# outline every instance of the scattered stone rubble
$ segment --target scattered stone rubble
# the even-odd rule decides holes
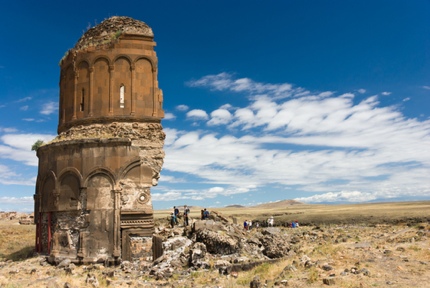
[[[0,220],[12,220],[19,219],[19,224],[24,225],[29,225],[34,224],[34,215],[32,214],[16,212],[17,211],[12,211],[8,212],[0,211]]]
[[[31,287],[127,287],[298,287],[319,287],[323,286],[352,287],[388,286],[397,287],[424,287],[430,280],[430,273],[428,267],[430,259],[422,258],[423,254],[430,256],[430,224],[426,223],[412,227],[383,225],[371,227],[355,225],[333,226],[302,226],[296,229],[279,227],[267,227],[245,231],[241,226],[224,221],[206,220],[198,220],[188,227],[177,226],[170,228],[167,222],[156,227],[156,235],[162,239],[163,255],[151,263],[144,261],[124,261],[118,266],[110,266],[106,263],[77,266],[66,259],[53,266],[47,263],[45,257],[35,257],[22,262],[0,261],[0,288],[14,280],[19,285]],[[243,285],[232,284],[243,272],[265,263],[284,266],[280,273],[269,280],[261,274],[254,275]],[[208,281],[204,284],[198,282],[195,277],[203,272]]]

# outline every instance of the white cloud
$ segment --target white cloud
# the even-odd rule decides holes
[[[294,200],[307,203],[320,203],[329,202],[333,203],[334,202],[348,202],[352,203],[357,202],[366,202],[371,201],[377,199],[374,194],[368,192],[364,193],[359,191],[343,191],[339,192],[330,192],[322,194],[315,195],[308,197],[295,198]]]
[[[383,92],[381,93],[383,96],[387,96],[391,94],[391,92]]]
[[[228,73],[223,72],[216,75],[208,75],[201,78],[197,80],[190,81],[186,84],[191,87],[207,87],[213,90],[220,90],[218,91],[228,90],[236,92],[247,92],[253,94],[270,93],[278,97],[281,93],[285,97],[289,96],[288,92],[292,89],[292,85],[287,83],[279,84],[268,84],[264,83],[256,82],[248,78],[233,79],[233,75]]]
[[[26,105],[19,108],[21,109],[19,110],[23,111],[27,111],[29,107],[30,106]]]
[[[0,211],[6,211],[27,212],[33,212],[34,208],[34,202],[33,197],[0,197]]]
[[[23,97],[25,98],[18,99],[16,102],[18,103],[30,101],[32,98],[33,97]]]
[[[8,167],[0,164],[0,184],[7,185],[17,185],[32,186],[34,185],[36,180],[34,177],[26,178],[26,176],[20,175],[13,171]]]
[[[167,131],[164,172],[183,173],[220,189],[190,192],[175,190],[177,197],[209,198],[213,195],[229,195],[235,191],[248,191],[269,185],[281,187],[282,191],[299,191],[316,194],[314,198],[302,197],[315,202],[338,198],[356,202],[412,195],[430,195],[430,190],[427,177],[430,172],[430,120],[424,121],[406,118],[396,106],[381,106],[377,96],[371,96],[356,104],[353,93],[345,93],[337,96],[330,91],[314,94],[301,88],[285,90],[286,98],[276,90],[266,90],[267,94],[251,97],[249,103],[240,107],[229,106],[212,111],[207,126],[215,125],[242,129],[224,130],[229,134],[219,135],[210,131],[183,131],[171,129]],[[254,93],[255,83],[249,79],[237,81],[230,75],[219,75],[201,78],[194,86],[222,89],[228,91]],[[202,110],[191,110],[198,115],[202,120],[208,115]],[[270,84],[259,83],[263,87]]]
[[[366,89],[358,89],[358,91],[357,92],[361,94],[362,94],[366,93]]]
[[[39,114],[48,115],[49,115],[56,112],[58,109],[58,103],[51,101],[46,103],[42,106],[42,108]]]
[[[0,197],[0,202],[4,204],[15,204],[34,203],[33,197]]]
[[[15,128],[9,127],[0,127],[0,132],[9,133],[13,133],[19,131]]]
[[[162,193],[151,193],[153,201],[166,201],[189,200],[193,200],[200,201],[204,199],[211,199],[215,198],[219,196],[231,196],[231,195],[247,193],[251,191],[256,187],[251,185],[250,186],[239,188],[240,187],[223,188],[225,187],[216,186],[205,189],[195,190],[190,189],[184,190],[167,190]]]
[[[189,109],[190,108],[186,105],[178,105],[177,107],[176,105],[176,110],[184,112],[182,111],[188,111]]]
[[[172,113],[165,113],[164,120],[171,120],[176,119],[176,116]]]
[[[35,151],[31,151],[31,147],[37,140],[41,140],[45,142],[48,142],[53,139],[56,135],[40,134],[6,134],[2,136],[1,135],[0,139],[3,144],[0,144],[0,158],[5,158],[24,163],[26,165],[33,166],[37,166],[38,162]]]
[[[215,110],[210,114],[211,118],[207,123],[209,125],[221,125],[229,123],[232,118],[232,116],[230,112],[228,110],[224,109],[218,109],[216,110]]]
[[[406,102],[410,100],[410,97],[407,97],[405,98],[401,101]]]
[[[186,113],[187,118],[197,119],[203,120],[207,120],[209,118],[207,113],[203,110],[199,109],[195,109],[190,111]]]
[[[429,90],[430,90],[430,86],[422,86],[424,89]]]

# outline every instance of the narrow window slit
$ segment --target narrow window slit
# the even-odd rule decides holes
[[[122,84],[121,83],[120,90],[120,108],[124,108],[124,102],[125,86]]]
[[[82,89],[81,92],[81,100],[80,107],[80,111],[84,111],[84,107],[85,93],[85,89]]]

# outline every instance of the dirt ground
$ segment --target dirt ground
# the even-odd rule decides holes
[[[212,287],[323,287],[327,286],[338,287],[430,287],[430,235],[429,210],[425,209],[411,219],[399,219],[389,224],[382,218],[378,218],[380,223],[358,223],[353,216],[351,221],[342,221],[343,223],[326,223],[302,225],[298,228],[279,227],[281,232],[292,243],[288,256],[272,263],[259,265],[248,271],[233,271],[227,275],[221,275],[215,267],[198,270],[182,269],[174,272],[171,278],[155,280],[144,268],[140,271],[127,271],[120,266],[114,267],[105,267],[101,265],[77,266],[71,271],[63,268],[47,265],[42,255],[36,255],[16,261],[8,260],[13,255],[19,255],[13,249],[23,250],[27,247],[1,246],[10,251],[0,250],[0,287]],[[8,241],[6,229],[21,227],[11,222],[6,225],[4,221],[0,228],[1,241]],[[260,227],[247,232],[250,238],[264,228]],[[34,233],[33,229],[25,228],[24,234]],[[88,280],[90,276],[97,278],[97,283]],[[260,213],[250,215],[257,218]],[[388,214],[386,220],[394,218]],[[274,211],[265,211],[265,215]],[[160,219],[158,225],[163,225]]]

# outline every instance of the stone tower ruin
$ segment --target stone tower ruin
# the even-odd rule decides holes
[[[138,259],[150,260],[152,256],[152,235],[154,231],[153,212],[150,189],[157,184],[164,157],[163,145],[165,136],[161,124],[164,113],[162,107],[162,92],[158,87],[157,75],[158,71],[152,29],[143,22],[126,17],[111,17],[86,32],[61,60],[58,136],[52,141],[37,150],[39,164],[35,196],[36,250],[49,255],[49,262],[55,262],[67,258],[76,263],[113,262]]]

